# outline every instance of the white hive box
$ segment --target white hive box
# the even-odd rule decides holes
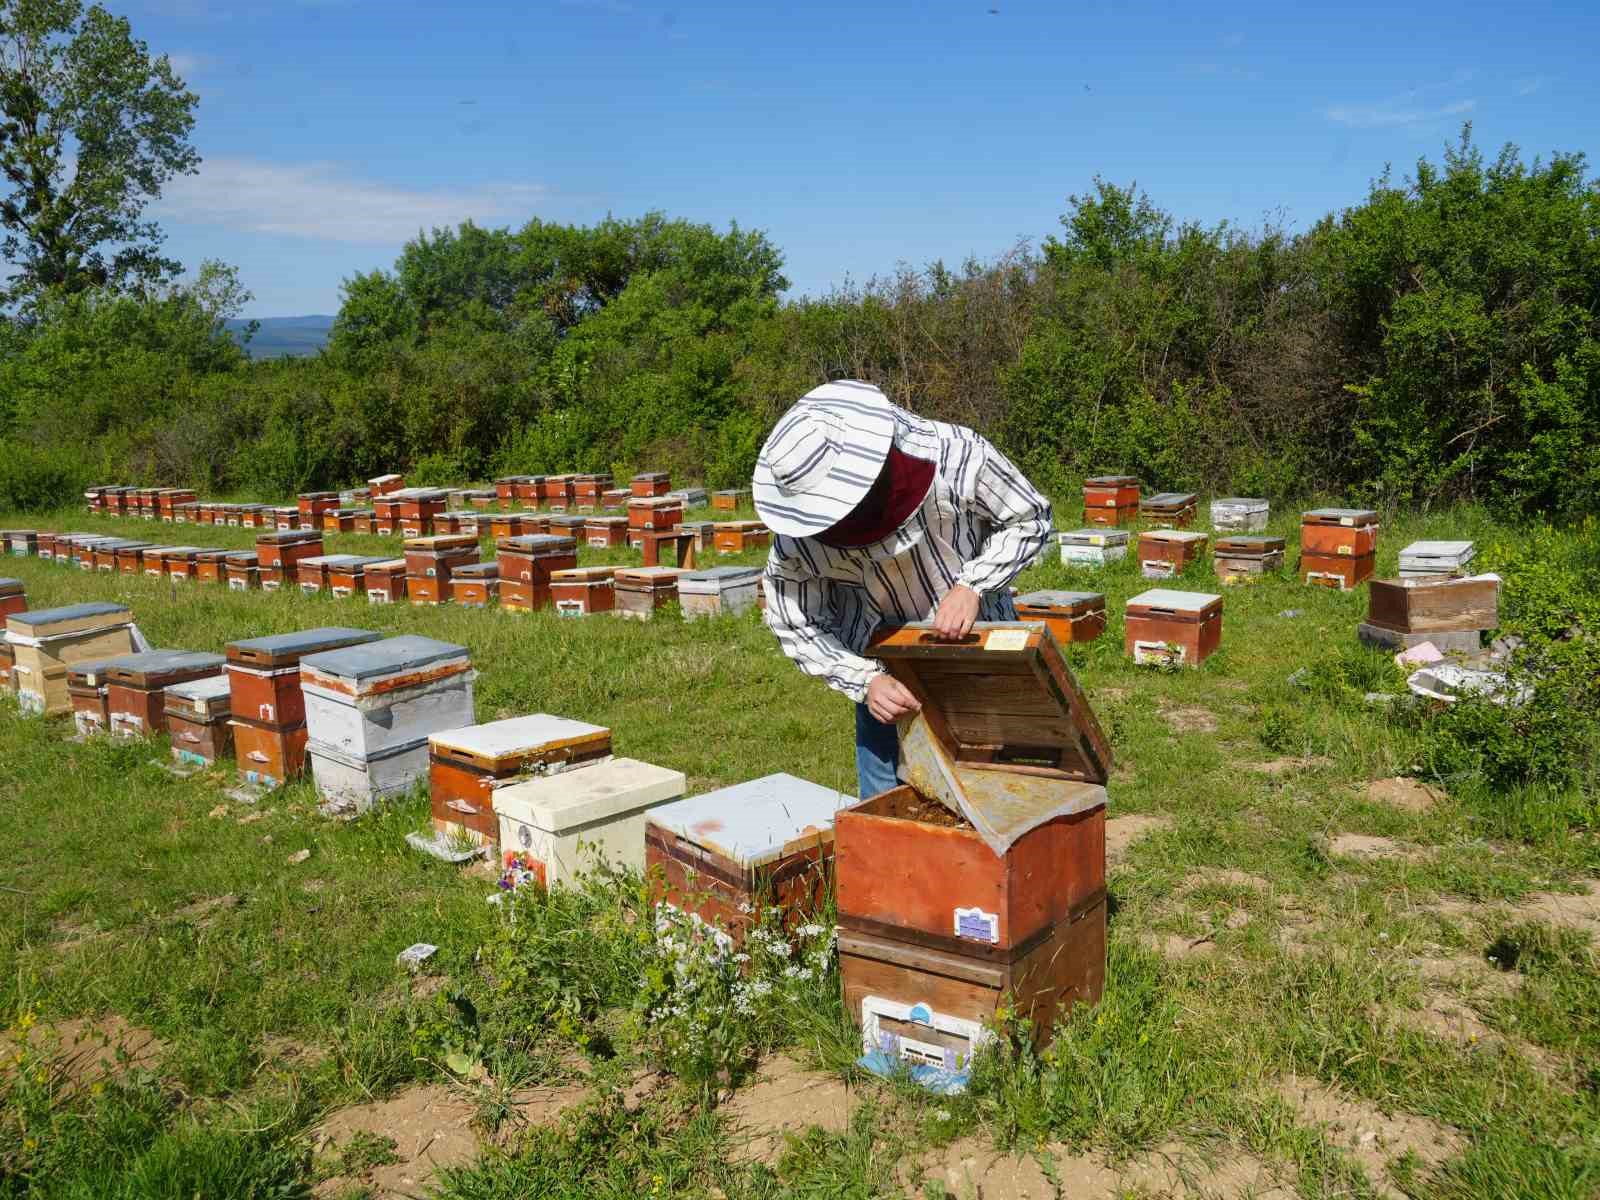
[[[309,741],[335,754],[361,759],[420,745],[425,770],[427,735],[473,724],[473,672],[466,647],[409,634],[307,656],[299,663]]]
[[[1112,529],[1080,529],[1060,532],[1056,535],[1059,542],[1061,561],[1064,565],[1099,567],[1120,560],[1126,556],[1130,539],[1128,531]]]
[[[1401,550],[1399,558],[1399,573],[1402,578],[1453,573],[1466,567],[1476,554],[1474,542],[1464,541],[1420,541],[1412,543]]]
[[[1230,532],[1258,532],[1267,528],[1270,506],[1268,500],[1254,498],[1223,498],[1212,500],[1210,506],[1211,523],[1214,530]]]
[[[361,814],[390,797],[407,793],[428,775],[429,756],[427,739],[423,738],[413,743],[393,746],[366,757],[353,756],[312,740],[306,745],[313,779],[327,809],[336,812]]]
[[[678,591],[684,618],[740,613],[756,605],[762,574],[761,568],[729,566],[685,573],[678,578]]]
[[[684,773],[627,758],[615,758],[575,770],[505,786],[495,791],[493,803],[498,822],[502,860],[509,866],[514,858],[525,868],[542,875],[547,886],[569,883],[598,856],[616,866],[640,871],[644,866],[646,812],[681,797],[687,788]]]

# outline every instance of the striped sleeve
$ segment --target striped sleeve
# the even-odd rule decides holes
[[[851,651],[832,628],[837,619],[832,593],[833,584],[808,563],[805,550],[789,538],[775,538],[763,579],[766,602],[765,622],[775,635],[784,653],[806,674],[822,677],[831,687],[859,703],[864,700],[869,683],[884,670],[881,664]]]
[[[955,582],[982,594],[994,593],[1009,586],[1019,573],[1037,559],[1050,536],[1053,520],[1052,506],[1012,462],[981,435],[974,435],[980,461],[976,465],[972,501],[990,529],[981,553],[964,565]]]

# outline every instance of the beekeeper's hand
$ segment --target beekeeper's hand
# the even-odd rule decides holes
[[[867,689],[866,704],[873,717],[883,724],[895,723],[900,717],[919,711],[920,705],[913,693],[897,680],[888,674],[881,674],[872,680]]]
[[[934,630],[939,636],[951,640],[959,640],[969,633],[979,612],[980,599],[976,591],[962,585],[955,585],[942,598],[933,617]]]

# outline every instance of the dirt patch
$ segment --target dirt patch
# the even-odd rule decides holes
[[[1165,817],[1131,814],[1108,819],[1105,832],[1107,865],[1115,865],[1124,859],[1133,843],[1150,834],[1172,828],[1172,822]]]
[[[1541,893],[1530,896],[1513,908],[1519,916],[1540,920],[1554,925],[1584,932],[1592,936],[1600,932],[1600,882],[1589,881],[1582,892],[1574,894]]]
[[[34,1053],[50,1057],[57,1065],[66,1091],[70,1092],[98,1081],[115,1077],[137,1070],[153,1070],[166,1047],[148,1031],[130,1024],[116,1013],[94,1018],[74,1018],[31,1025],[26,1034],[27,1048]],[[0,1038],[0,1062],[12,1062],[21,1048],[8,1038]]]
[[[1392,1014],[1397,1025],[1449,1042],[1469,1051],[1487,1050],[1514,1053],[1526,1058],[1543,1074],[1553,1077],[1565,1075],[1567,1064],[1562,1057],[1522,1039],[1504,1035],[1487,1026],[1472,1008],[1451,995],[1436,992],[1426,995],[1422,1008],[1398,1010]]]
[[[1228,887],[1237,889],[1244,888],[1264,893],[1271,890],[1270,882],[1262,876],[1236,869],[1212,868],[1201,868],[1187,875],[1179,890],[1186,893],[1205,887]]]
[[[1118,1200],[1129,1195],[1170,1197],[1243,1198],[1254,1200],[1294,1200],[1295,1192],[1283,1184],[1281,1174],[1261,1160],[1230,1148],[1215,1156],[1204,1156],[1178,1142],[1171,1142],[1133,1160],[1113,1163],[1100,1154],[1073,1154],[1058,1145],[1045,1148],[1037,1157],[1003,1154],[972,1139],[964,1139],[923,1158],[905,1182],[919,1195],[928,1183],[939,1183],[950,1197],[985,1200]],[[1063,1182],[1062,1190],[1051,1182],[1051,1175]],[[1048,1174],[1040,1160],[1049,1163]]]
[[[328,1053],[324,1048],[279,1035],[267,1035],[262,1039],[259,1056],[262,1065],[288,1069],[304,1069],[313,1067],[325,1060]]]
[[[60,953],[68,953],[110,937],[110,933],[91,925],[71,922],[61,919],[51,924],[54,948]]]
[[[1303,1121],[1323,1127],[1329,1143],[1350,1155],[1374,1184],[1381,1196],[1399,1196],[1388,1174],[1388,1162],[1409,1152],[1430,1168],[1461,1152],[1463,1141],[1455,1131],[1428,1118],[1398,1110],[1389,1112],[1314,1079],[1292,1076],[1279,1083],[1279,1094],[1298,1111]]]
[[[1334,835],[1330,840],[1328,846],[1329,853],[1334,856],[1354,858],[1359,860],[1400,859],[1410,860],[1419,857],[1420,852],[1386,837],[1345,833]]]
[[[387,1100],[335,1111],[312,1132],[314,1150],[331,1166],[351,1165],[351,1173],[330,1176],[315,1188],[318,1196],[335,1196],[356,1184],[367,1188],[374,1197],[407,1197],[421,1194],[442,1167],[468,1164],[478,1153],[478,1140],[471,1126],[477,1109],[464,1094],[439,1084],[413,1088]],[[382,1156],[361,1156],[358,1149],[364,1144],[383,1143],[386,1138],[394,1143]],[[362,1161],[363,1157],[394,1161]]]
[[[1096,690],[1093,694],[1092,698],[1095,703],[1114,704],[1125,700],[1131,693],[1129,689],[1120,687],[1106,687]]]
[[[1168,959],[1183,960],[1208,956],[1216,950],[1215,943],[1208,934],[1198,937],[1176,934],[1156,934],[1146,933],[1139,936],[1141,944]]]
[[[1395,777],[1369,782],[1366,791],[1367,799],[1404,811],[1414,813],[1427,813],[1441,800],[1441,794],[1435,789],[1414,779],[1403,777]]]
[[[1283,757],[1261,762],[1249,762],[1244,764],[1249,770],[1275,777],[1300,771],[1326,764],[1330,760],[1320,757]]]
[[[1498,970],[1482,956],[1455,954],[1436,957],[1413,959],[1410,963],[1416,970],[1420,979],[1429,983],[1442,983],[1470,992],[1482,991],[1498,996],[1509,996],[1515,993],[1521,983],[1516,972]]]
[[[212,924],[219,916],[240,906],[243,902],[238,896],[230,894],[219,896],[201,898],[174,910],[173,915],[180,919],[192,922],[203,928]]]
[[[749,1161],[775,1163],[786,1146],[786,1134],[799,1134],[815,1125],[835,1134],[847,1129],[853,1098],[843,1082],[833,1075],[811,1071],[783,1055],[764,1061],[752,1082],[738,1090],[725,1106],[738,1156]]]
[[[1201,707],[1181,707],[1179,708],[1162,708],[1162,714],[1173,729],[1180,733],[1213,733],[1217,731],[1218,723],[1216,716],[1209,710]]]

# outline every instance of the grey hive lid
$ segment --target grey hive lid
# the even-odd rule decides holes
[[[1130,541],[1129,531],[1100,527],[1057,532],[1058,541],[1064,545],[1090,545],[1094,546],[1117,545],[1125,545]]]
[[[690,571],[682,576],[680,582],[705,582],[725,584],[759,578],[764,570],[758,567],[721,566],[702,570]]]
[[[114,538],[95,543],[95,549],[100,550],[119,551],[144,548],[152,546],[150,543],[133,539]]]
[[[1159,493],[1145,498],[1143,502],[1146,506],[1168,506],[1185,505],[1198,502],[1198,494],[1190,493]]]
[[[448,489],[413,487],[398,490],[387,494],[383,499],[420,500],[448,499]]]
[[[1090,601],[1104,601],[1104,593],[1057,590],[1038,590],[1016,597],[1015,602],[1018,606],[1037,607],[1068,607]]]
[[[1200,612],[1212,603],[1221,599],[1221,595],[1165,589],[1152,589],[1128,599],[1127,604],[1167,609],[1182,612]]]
[[[554,744],[579,741],[610,733],[609,728],[554,715],[539,713],[437,732],[429,735],[430,746],[436,749],[453,749],[488,758],[498,759],[531,753]]]
[[[81,678],[86,686],[105,686],[107,682],[105,676],[107,671],[132,655],[121,655],[105,659],[69,664],[68,669],[69,679],[76,677]]]
[[[322,674],[356,682],[400,671],[415,670],[437,663],[466,657],[469,651],[466,647],[416,635],[404,635],[311,655],[301,659],[302,668],[308,667]]]
[[[186,701],[210,701],[219,699],[230,694],[231,682],[228,676],[224,674],[173,684],[165,689],[168,696]]]
[[[257,544],[295,545],[322,539],[321,530],[299,529],[297,530],[260,532],[255,539]]]
[[[326,569],[336,566],[343,566],[355,562],[360,556],[345,554],[328,554],[330,555],[313,556],[300,559],[296,564],[296,568],[303,568],[307,566],[319,566]]]
[[[851,796],[787,774],[775,774],[655,808],[648,815],[649,822],[746,867],[762,865],[790,852],[832,840],[835,812],[855,802]]]
[[[0,593],[8,593],[23,590],[23,582],[19,579],[7,577],[0,577]]]
[[[351,561],[341,565],[366,567],[380,563],[392,561],[391,556],[375,555],[353,555],[348,557]]]
[[[1250,511],[1266,511],[1269,507],[1269,501],[1265,499],[1253,498],[1228,497],[1215,499],[1211,502],[1214,507],[1240,508]]]
[[[1335,522],[1360,520],[1369,522],[1377,520],[1378,515],[1375,510],[1331,507],[1306,510],[1303,514],[1303,518],[1316,518]]]
[[[222,670],[226,660],[221,654],[171,649],[159,649],[120,657],[106,670],[120,677],[126,676],[140,683],[153,682],[152,678],[177,674],[216,673]]]
[[[1410,557],[1459,559],[1464,555],[1470,555],[1474,550],[1474,542],[1465,540],[1454,541],[1419,541],[1406,546],[1400,553],[1402,558]]]
[[[493,560],[461,565],[452,569],[452,577],[459,578],[470,578],[482,576],[498,576],[499,570],[499,563]]]
[[[230,659],[270,661],[279,664],[296,663],[305,655],[320,653],[346,646],[379,641],[382,635],[376,631],[344,627],[319,627],[311,629],[230,642],[226,648]]]
[[[500,547],[510,549],[515,552],[534,553],[558,551],[575,548],[575,539],[571,537],[545,534],[532,534],[501,538],[498,543]]]
[[[99,616],[132,618],[131,610],[126,606],[108,602],[86,602],[77,604],[48,609],[26,611],[9,615],[6,621],[25,626],[47,625]]]

